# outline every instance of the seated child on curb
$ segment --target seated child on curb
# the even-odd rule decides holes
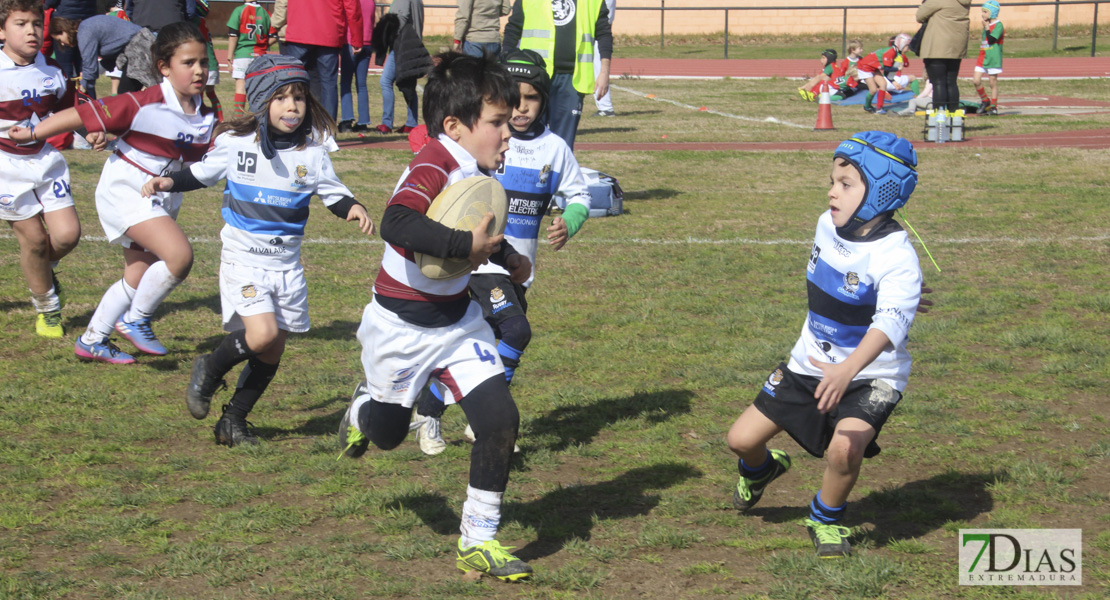
[[[832,80],[833,74],[833,66],[836,62],[837,56],[837,52],[832,49],[827,49],[822,52],[820,59],[821,63],[821,72],[807,80],[802,86],[798,88],[799,95],[805,100],[810,102],[815,101],[820,92],[821,84]]]
[[[879,453],[875,440],[900,400],[910,372],[911,358],[906,348],[907,336],[922,294],[922,276],[916,252],[892,213],[907,202],[917,183],[917,156],[910,142],[891,133],[870,131],[858,133],[841,143],[834,153],[828,208],[819,219],[807,267],[809,312],[788,362],[771,371],[753,404],[733,423],[726,440],[739,458],[740,477],[732,496],[735,507],[745,513],[758,502],[767,486],[792,466],[786,451],[768,449],[767,442],[784,430],[811,455],[827,458],[822,485],[810,503],[810,515],[805,523],[820,558],[850,556],[849,529],[839,524],[845,515],[849,495],[858,478],[862,461]]]
[[[898,73],[910,63],[903,53],[913,37],[905,33],[900,33],[889,40],[889,47],[880,55],[879,51],[872,52],[859,60],[857,64],[858,79],[867,84],[868,92],[864,104],[864,111],[885,114],[884,103],[890,89],[898,91],[909,85],[914,78],[911,74],[895,82],[894,78],[901,77]],[[872,99],[877,96],[877,106],[872,108]]]

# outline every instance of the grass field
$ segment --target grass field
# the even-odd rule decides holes
[[[465,582],[452,561],[470,453],[459,409],[445,414],[446,453],[429,459],[410,440],[394,451],[338,462],[337,426],[360,373],[356,330],[383,247],[315,205],[304,250],[314,329],[291,339],[277,378],[251,416],[264,444],[231,450],[213,445],[212,424],[189,418],[182,401],[191,359],[222,339],[217,284],[220,192],[215,189],[188,195],[179,223],[196,241],[193,275],[165,302],[154,325],[171,354],[123,367],[78,363],[71,349],[105,288],[121,275],[120,251],[87,238],[59,269],[69,294],[63,341],[38,339],[11,233],[0,234],[0,362],[6,375],[0,402],[0,599],[393,598],[685,598],[1100,599],[1110,596],[1110,400],[1110,285],[1105,266],[1109,258],[1110,153],[1067,149],[976,149],[920,145],[920,185],[906,212],[944,271],[937,273],[920,251],[936,308],[912,327],[914,370],[905,398],[881,435],[882,454],[866,463],[847,515],[857,556],[830,564],[817,561],[801,523],[824,466],[784,438],[795,465],[745,517],[730,507],[736,464],[723,435],[797,337],[805,312],[804,266],[828,184],[828,153],[579,152],[580,163],[620,177],[627,214],[593,221],[560,253],[540,247],[540,275],[529,297],[535,334],[512,388],[522,414],[521,445],[506,496],[501,539],[537,569],[532,583]],[[819,132],[690,111],[618,90],[613,94],[620,117],[583,119],[581,141],[732,140],[836,140],[858,129],[882,127],[919,139],[921,122],[835,108],[837,132]],[[969,528],[1082,528],[1084,539],[1083,588],[974,588],[957,586],[957,530]],[[794,81],[626,82],[620,86],[730,113],[813,123],[814,106],[788,100]],[[334,154],[337,172],[377,218],[410,154],[366,146]],[[1107,127],[1107,116],[997,118],[969,124],[968,136]],[[66,152],[86,236],[101,236],[92,197],[105,154]],[[1103,98],[1105,82],[1025,83],[1021,92]]]

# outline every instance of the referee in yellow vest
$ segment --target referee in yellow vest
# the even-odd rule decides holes
[[[509,52],[517,48],[536,51],[545,61],[552,81],[547,111],[547,125],[573,149],[577,127],[582,113],[584,95],[591,94],[604,95],[608,90],[613,41],[608,11],[604,0],[515,0],[513,11],[505,27],[502,51]],[[595,60],[601,60],[600,72],[595,81],[593,64]],[[595,39],[599,56],[595,56]]]

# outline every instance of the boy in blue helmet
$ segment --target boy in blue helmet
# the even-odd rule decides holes
[[[470,295],[481,307],[498,340],[497,350],[505,369],[506,382],[511,382],[532,334],[531,327],[526,315],[527,307],[526,294],[535,278],[535,265],[541,222],[556,194],[566,198],[565,210],[546,230],[548,243],[557,252],[579,231],[589,215],[591,198],[577,161],[568,145],[543,122],[549,95],[550,81],[543,58],[533,50],[515,50],[504,56],[503,65],[519,86],[520,102],[513,110],[510,120],[510,139],[504,162],[494,175],[505,189],[509,200],[508,222],[504,233],[506,241],[532,261],[533,269],[527,280],[519,285],[511,281],[506,269],[491,263],[481,265],[471,276],[469,286]],[[420,448],[425,454],[436,455],[447,448],[440,431],[440,418],[445,408],[442,391],[433,384],[422,393],[417,409],[418,417],[414,423]],[[464,435],[473,442],[473,433],[469,425]]]
[[[804,450],[819,458],[828,455],[822,485],[810,503],[811,513],[805,523],[820,558],[850,556],[849,529],[840,525],[863,459],[879,454],[876,437],[903,394],[912,361],[906,349],[907,336],[920,300],[922,277],[918,257],[901,225],[893,219],[893,212],[905,204],[915,187],[917,156],[910,142],[891,133],[872,131],[858,133],[840,144],[834,154],[828,208],[820,217],[807,268],[808,316],[787,363],[781,363],[768,376],[753,404],[732,425],[726,441],[739,458],[740,478],[732,496],[735,507],[745,513],[758,502],[767,485],[790,469],[791,461],[785,451],[768,449],[767,443],[784,429]]]

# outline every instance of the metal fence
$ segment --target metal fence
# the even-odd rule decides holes
[[[842,55],[847,55],[848,28],[850,11],[885,9],[896,10],[917,10],[917,5],[845,5],[801,6],[717,7],[666,7],[665,0],[659,0],[659,7],[620,7],[620,11],[658,11],[660,15],[660,48],[665,47],[665,39],[666,13],[676,11],[706,11],[723,13],[724,42],[723,47],[724,58],[728,58],[729,42],[728,26],[730,13],[738,11],[742,12],[755,11],[785,11],[840,10],[842,14]],[[1110,4],[1110,0],[1053,0],[1036,2],[1006,2],[1005,7],[1032,6],[1054,6],[1053,35],[1052,51],[1057,51],[1059,24],[1059,11],[1061,6],[1076,5],[1093,5],[1093,16],[1091,32],[1091,56],[1094,57],[1096,53],[1099,8],[1101,4]],[[456,5],[425,4],[425,8],[446,9],[455,9]],[[390,4],[380,2],[377,6],[380,14]],[[210,0],[214,2],[238,2],[242,0]],[[259,0],[264,4],[271,4],[273,0]],[[974,4],[972,8],[980,8],[982,4]]]

